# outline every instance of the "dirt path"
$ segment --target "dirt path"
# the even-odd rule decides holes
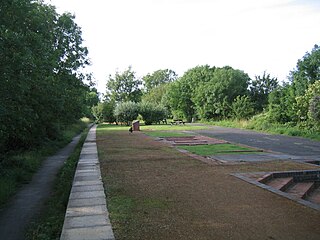
[[[78,135],[65,147],[59,151],[53,156],[49,157],[43,162],[42,166],[34,176],[31,182],[23,187],[21,189],[12,199],[12,202],[4,209],[0,213],[0,239],[9,240],[20,240],[25,239],[25,232],[27,227],[31,222],[39,213],[46,199],[50,196],[56,175],[63,164],[73,151],[75,148],[79,140],[81,135]]]
[[[213,165],[207,164],[178,152],[174,149],[140,133],[129,134],[125,131],[110,131],[106,132],[98,131],[97,140],[103,179],[106,186],[110,215],[116,239],[279,239],[320,239],[320,231],[319,227],[320,215],[318,211],[311,209],[242,181],[230,175],[230,173],[239,172],[273,171],[303,169],[310,169],[314,167],[298,163],[279,161],[264,163],[256,163],[232,165]],[[118,209],[114,209],[113,203],[123,206]]]

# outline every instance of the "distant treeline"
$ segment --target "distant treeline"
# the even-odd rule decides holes
[[[188,121],[194,119],[201,120],[246,119],[253,117],[272,123],[278,123],[298,126],[315,131],[319,129],[320,115],[320,48],[316,44],[313,49],[297,61],[296,68],[291,71],[287,80],[283,83],[279,83],[278,79],[265,72],[261,75],[252,79],[243,71],[227,66],[220,68],[207,65],[197,66],[187,71],[180,77],[172,70],[158,70],[141,78],[137,78],[134,71],[130,67],[123,72],[116,72],[114,76],[109,76],[105,100],[93,109],[98,121],[131,121],[133,117],[138,116],[139,110],[132,103],[123,105],[127,102],[137,103],[142,102],[148,104],[149,114],[156,114],[157,108],[161,109],[165,108],[167,112],[167,117],[179,119],[183,118]],[[140,114],[143,120],[147,114]],[[160,119],[160,114],[155,120]],[[122,106],[131,106],[125,108]]]

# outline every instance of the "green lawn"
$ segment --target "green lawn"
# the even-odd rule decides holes
[[[236,153],[238,154],[243,152],[240,151],[244,151],[243,153],[255,153],[254,149],[250,148],[248,148],[232,144],[217,144],[213,145],[206,145],[186,146],[179,146],[178,148],[186,150],[195,154],[203,156],[207,156],[219,154],[231,154]],[[259,150],[255,151],[258,152],[258,151]]]
[[[193,136],[195,135],[180,132],[174,131],[143,131],[146,135],[154,137],[186,137]]]
[[[202,126],[190,124],[180,125],[148,125],[140,124],[140,130],[145,132],[146,131],[188,131],[206,129],[210,128],[212,126],[206,126],[204,125]],[[116,130],[128,131],[130,127],[130,126],[121,125],[109,124],[99,124],[97,131],[106,130],[118,131]]]
[[[141,130],[144,131],[189,131],[196,130],[207,129],[211,127],[209,126],[204,126],[206,125],[201,126],[192,124],[184,124],[180,125],[154,125],[140,126]]]

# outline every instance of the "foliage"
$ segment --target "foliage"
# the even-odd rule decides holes
[[[153,123],[157,123],[167,118],[167,113],[166,109],[163,106],[159,105],[149,102],[141,102],[139,105],[139,113],[142,117],[142,118],[145,122],[146,125],[150,125]]]
[[[167,83],[169,83],[175,81],[177,78],[177,74],[172,70],[167,69],[163,70],[158,70],[151,74],[148,74],[142,78],[142,79],[146,88],[147,93],[148,92],[155,88]]]
[[[222,68],[217,68],[212,75],[212,77],[209,81],[205,82],[196,89],[194,97],[193,95],[193,100],[196,106],[197,112],[201,119],[206,119],[217,118],[219,119],[229,117],[231,110],[230,106],[234,99],[239,95],[245,95],[247,92],[248,83],[250,78],[242,71],[234,69],[230,67],[224,67]]]
[[[177,115],[182,112],[184,119],[185,117],[189,123],[196,114],[196,107],[193,98],[195,92],[197,88],[200,84],[204,82],[208,82],[211,78],[215,70],[215,66],[211,68],[208,64],[203,66],[198,66],[188,70],[182,77],[178,79],[179,80],[170,84],[169,88],[165,97],[167,103],[172,111]]]
[[[320,92],[320,81],[318,80],[309,86],[306,92],[303,96],[299,96],[296,98],[296,102],[297,102],[295,106],[297,111],[297,114],[300,120],[311,120],[315,121],[319,123],[320,121],[320,108],[319,104]]]
[[[234,100],[231,105],[231,116],[232,118],[240,120],[241,119],[247,119],[252,116],[253,116],[254,112],[253,102],[251,100],[248,96],[237,96]]]
[[[160,85],[155,87],[150,90],[142,96],[142,102],[150,102],[155,104],[159,104],[166,105],[166,100],[164,96],[165,96],[168,90],[168,88],[169,84],[162,84]]]
[[[104,101],[106,102],[102,102],[98,103],[98,105],[92,107],[92,113],[95,119],[95,121],[99,123],[106,122],[112,123],[116,121],[116,119],[114,115],[115,103],[112,101]]]
[[[268,103],[268,97],[270,93],[278,87],[278,83],[277,78],[271,78],[270,74],[267,74],[265,71],[262,76],[255,76],[255,80],[251,80],[249,88],[250,88],[250,96],[252,100],[254,103],[256,111],[260,112],[267,107]]]
[[[107,84],[107,93],[112,101],[119,103],[120,102],[127,102],[129,101],[134,102],[138,102],[141,100],[142,92],[140,88],[141,83],[143,82],[141,80],[136,78],[135,76],[135,72],[132,71],[131,67],[128,67],[128,69],[121,73],[120,72],[116,72],[114,77],[110,75]]]
[[[114,110],[114,116],[116,117],[117,121],[122,123],[126,123],[126,125],[130,125],[130,121],[131,122],[136,119],[139,113],[139,106],[137,103],[129,101],[130,102],[124,102],[117,104]]]
[[[42,143],[44,139],[56,139],[66,125],[74,122],[83,115],[86,95],[90,88],[83,83],[86,77],[79,71],[89,63],[87,56],[88,50],[82,44],[81,29],[74,21],[74,16],[68,13],[58,15],[53,6],[43,4],[41,1],[21,0],[10,1],[4,0],[1,2],[0,29],[0,64],[1,68],[0,75],[0,152],[4,153],[15,149],[30,148]]]
[[[22,152],[17,152],[13,154],[7,155],[6,158],[0,161],[0,205],[5,204],[10,198],[17,190],[19,186],[31,180],[32,176],[37,170],[40,166],[43,160],[48,156],[55,153],[58,149],[70,142],[74,136],[83,130],[87,125],[87,124],[79,121],[75,124],[70,125],[66,130],[64,130],[61,138],[57,140],[48,142],[44,145],[36,149]]]
[[[268,117],[269,121],[273,123],[284,123],[294,121],[296,121],[296,115],[295,111],[293,107],[295,103],[295,98],[293,90],[291,86],[291,85],[288,84],[283,86],[279,87],[269,94]]]
[[[306,90],[307,90],[309,85],[320,79],[320,47],[316,44],[313,49],[312,49],[310,53],[308,51],[303,57],[303,58],[298,60],[297,65],[295,70],[291,72],[291,76],[290,76],[296,96],[300,96],[304,95]]]

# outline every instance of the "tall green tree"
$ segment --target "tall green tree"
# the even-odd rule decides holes
[[[121,73],[122,72],[116,72],[114,76],[109,75],[109,78],[107,84],[107,94],[110,99],[116,102],[140,102],[142,94],[141,87],[142,82],[140,79],[136,78],[135,73],[129,65],[128,69]]]
[[[192,118],[196,116],[196,106],[194,102],[194,97],[196,90],[202,83],[210,81],[213,75],[216,68],[208,65],[204,65],[202,66],[197,66],[185,72],[183,76],[176,81],[170,84],[169,88],[165,97],[166,98],[166,102],[170,105],[170,109],[177,115],[181,114],[190,122]]]
[[[80,69],[88,64],[87,49],[82,46],[81,30],[74,21],[74,16],[67,13],[61,15],[57,14],[54,7],[44,4],[40,1],[22,0],[2,0],[0,7],[0,108],[0,151],[8,151],[14,148],[28,148],[40,143],[44,139],[58,137],[60,129],[65,125],[74,121],[82,115],[83,105],[85,101],[85,94],[88,88],[83,82],[83,77],[80,73]]]
[[[158,70],[152,73],[153,74],[148,74],[142,78],[143,82],[147,92],[151,91],[154,88],[164,84],[172,82],[176,80],[178,76],[174,71],[169,69],[164,69],[166,70]]]
[[[261,112],[263,109],[267,107],[268,103],[268,97],[270,93],[278,87],[278,82],[277,78],[271,77],[269,73],[264,72],[262,76],[255,76],[255,80],[251,80],[249,88],[250,88],[250,96],[252,101],[254,102],[255,108],[257,112]]]
[[[242,71],[226,66],[227,67],[219,68],[215,69],[209,81],[204,82],[197,88],[193,97],[193,100],[197,110],[198,115],[202,118],[206,119],[217,118],[215,119],[227,118],[230,114],[231,109],[230,107],[233,101],[238,95],[242,96],[247,94],[247,90],[250,79],[248,75]]]
[[[296,96],[300,96],[304,95],[305,92],[310,84],[313,84],[315,81],[320,80],[320,47],[316,44],[313,49],[312,49],[310,53],[308,51],[303,57],[303,58],[298,60],[295,70],[291,72],[290,78],[292,82],[295,93]]]

